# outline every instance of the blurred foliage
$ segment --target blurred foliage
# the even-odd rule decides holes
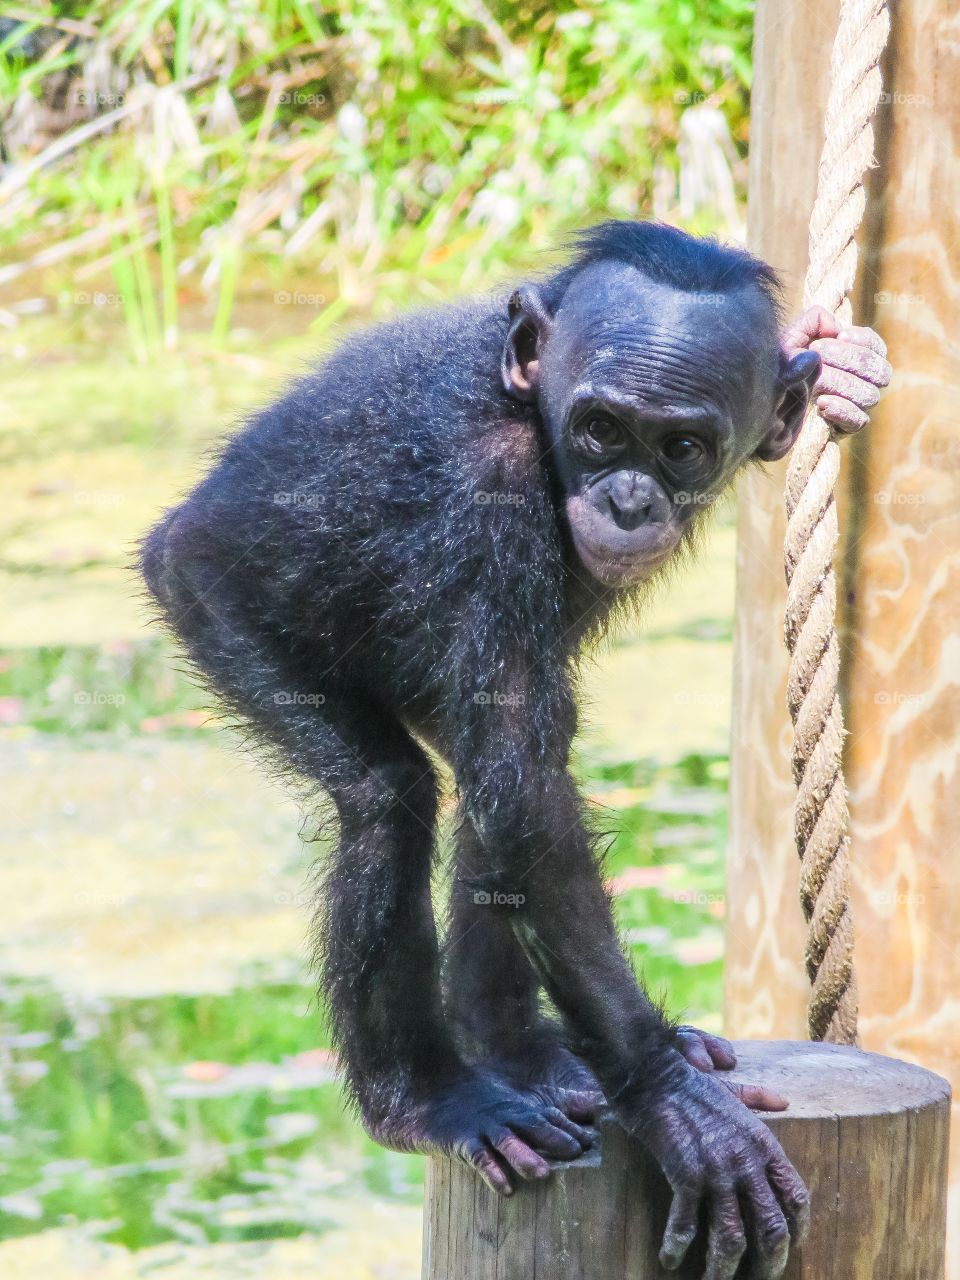
[[[0,98],[6,105],[0,199],[0,247],[12,265],[0,272],[0,284],[39,270],[68,310],[89,298],[83,283],[116,293],[137,355],[175,344],[184,306],[204,303],[216,337],[225,336],[241,277],[256,278],[267,291],[308,265],[321,328],[355,308],[378,312],[402,300],[482,287],[496,274],[596,217],[649,215],[682,220],[694,230],[729,229],[732,196],[712,200],[708,182],[682,181],[681,169],[736,170],[746,144],[752,0],[604,0],[484,4],[482,0],[443,0],[414,6],[401,0],[125,0],[77,0],[46,11],[7,6],[0,30]],[[683,116],[710,115],[683,143]]]
[[[136,644],[125,641],[107,642],[100,646],[49,645],[0,651],[0,724],[27,724],[44,731],[72,736],[100,730],[120,734],[190,731],[217,724],[214,716],[196,708],[204,699],[182,669],[185,665],[158,636]]]
[[[324,1230],[323,1211],[312,1201],[319,1190],[350,1198],[378,1195],[418,1200],[423,1161],[382,1150],[358,1131],[335,1083],[331,1055],[322,1051],[314,997],[302,986],[256,985],[225,996],[187,996],[112,1002],[57,994],[43,983],[15,982],[0,990],[0,1028],[10,1061],[9,1090],[0,1127],[4,1196],[0,1198],[0,1235],[15,1235],[70,1220],[98,1224],[99,1233],[137,1249],[162,1240],[250,1240]],[[317,1135],[322,1134],[322,1160],[316,1159]]]
[[[344,1105],[322,1016],[310,987],[253,974],[233,993],[111,1000],[55,990],[41,981],[10,980],[0,988],[0,1181],[0,1238],[73,1221],[91,1225],[99,1236],[137,1248],[172,1238],[190,1242],[265,1239],[327,1229],[325,1195],[349,1202],[377,1197],[409,1202],[418,1199],[423,1159],[384,1151],[365,1137]],[[585,761],[594,803],[615,811],[619,833],[609,852],[606,867],[619,921],[635,963],[655,993],[669,992],[671,1010],[716,1029],[720,996],[726,761],[694,754],[674,764]]]

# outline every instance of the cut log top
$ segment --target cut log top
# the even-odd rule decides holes
[[[794,1118],[858,1117],[890,1115],[950,1100],[950,1085],[945,1079],[921,1067],[892,1058],[846,1046],[794,1041],[748,1041],[737,1041],[738,1066],[728,1077],[744,1084],[761,1082],[789,1099],[790,1107],[782,1116]]]

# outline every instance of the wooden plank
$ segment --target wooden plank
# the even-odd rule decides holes
[[[725,1012],[730,1035],[805,1037],[808,988],[803,963],[804,926],[799,903],[798,861],[792,834],[793,784],[790,763],[790,727],[786,707],[787,655],[782,635],[786,594],[783,563],[785,462],[749,471],[738,485],[738,533],[730,799],[730,836],[727,864],[727,932],[725,970]],[[814,0],[801,6],[786,0],[762,0],[756,12],[750,155],[749,247],[781,272],[791,311],[800,304],[829,76],[830,51],[838,17],[837,0]]]
[[[954,0],[907,0],[891,8],[893,28],[883,76],[887,98],[876,120],[878,167],[870,174],[855,317],[877,328],[888,344],[895,380],[855,448],[846,449],[840,502],[845,616],[841,640],[848,740],[846,774],[851,793],[853,899],[861,1005],[861,1030],[864,1046],[922,1062],[960,1083],[960,1018],[955,993],[960,983],[960,856],[960,345],[957,341],[960,288],[960,27]],[[731,1035],[803,1035],[807,990],[802,965],[804,929],[797,901],[797,862],[792,840],[788,718],[784,710],[786,656],[782,646],[782,466],[749,476],[740,489],[725,1021]],[[794,304],[802,281],[837,3],[762,0],[758,8],[751,146],[750,247],[785,272]],[[954,1125],[949,1276],[960,1280],[960,1126]]]

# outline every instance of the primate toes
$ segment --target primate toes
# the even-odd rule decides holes
[[[592,1145],[593,1135],[558,1109],[516,1089],[492,1074],[477,1073],[474,1077],[437,1090],[434,1096],[391,1124],[376,1126],[375,1137],[384,1144],[407,1150],[416,1150],[456,1156],[473,1165],[491,1188],[499,1194],[509,1195],[517,1179],[534,1180],[548,1176],[552,1160],[574,1160]]]

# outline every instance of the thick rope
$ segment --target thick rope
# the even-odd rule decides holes
[[[857,1042],[857,992],[853,961],[853,929],[849,901],[847,793],[842,768],[844,726],[838,691],[839,655],[835,618],[836,590],[833,560],[839,540],[834,492],[839,470],[839,446],[816,409],[808,416],[792,454],[786,485],[787,526],[785,560],[788,589],[784,636],[791,656],[788,685],[788,704],[794,727],[793,772],[798,791],[794,817],[795,838],[801,861],[801,901],[808,928],[805,958],[812,991],[807,1022],[811,1039],[839,1043]],[[889,16],[883,0],[841,0],[840,20],[831,60],[831,85],[825,116],[825,141],[819,165],[817,194],[811,218],[808,270],[804,290],[804,307],[819,304],[837,315],[841,328],[851,323],[849,295],[854,282],[858,255],[854,237],[866,207],[862,178],[873,162],[873,132],[870,121],[881,94],[879,63],[889,32]]]

